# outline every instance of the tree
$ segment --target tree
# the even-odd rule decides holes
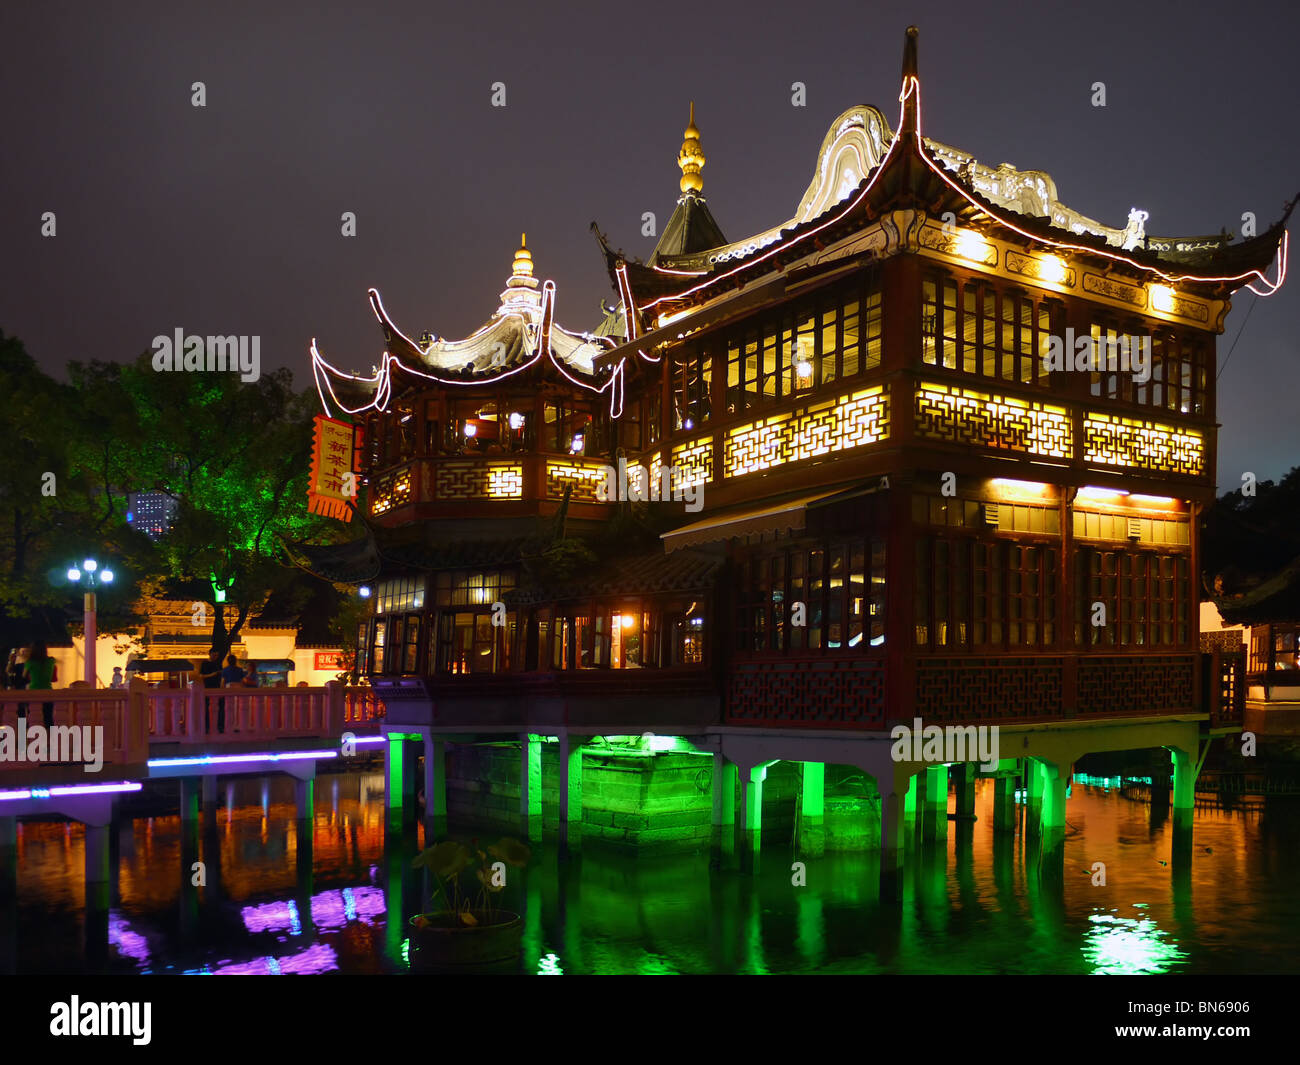
[[[180,502],[172,530],[157,545],[160,568],[188,594],[208,605],[213,621],[213,645],[225,656],[250,616],[274,591],[287,587],[293,572],[282,555],[278,539],[304,540],[338,535],[326,520],[308,512],[305,505],[310,456],[313,403],[308,393],[295,393],[288,369],[262,374],[256,382],[243,382],[236,374],[157,372],[147,352],[131,364],[73,364],[72,377],[105,415],[82,454],[107,498],[101,509],[111,514],[114,487],[166,492]]]

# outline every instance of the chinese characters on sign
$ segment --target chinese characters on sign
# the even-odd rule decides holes
[[[347,521],[351,520],[356,491],[357,478],[353,470],[353,427],[348,423],[318,415],[314,419],[315,424],[311,476],[308,493],[308,508],[310,512]]]

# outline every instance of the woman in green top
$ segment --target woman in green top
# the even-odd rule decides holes
[[[44,643],[36,642],[32,646],[29,656],[24,668],[30,690],[50,690],[57,679],[57,664],[48,651]],[[42,703],[44,726],[50,728],[53,722],[53,702]],[[26,716],[24,707],[22,716]]]

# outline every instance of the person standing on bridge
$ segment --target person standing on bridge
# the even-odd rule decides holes
[[[49,654],[45,644],[41,642],[34,642],[24,668],[28,683],[27,687],[32,690],[50,690],[58,678],[57,663]],[[43,702],[42,707],[44,725],[48,730],[53,724],[53,702]],[[20,716],[26,718],[26,704],[20,706]]]
[[[219,689],[222,684],[222,672],[220,650],[216,647],[211,647],[208,658],[204,660],[199,669],[199,675],[205,689]],[[224,733],[224,699],[218,698],[218,733]],[[211,723],[210,708],[205,695],[205,725],[206,731],[211,732]]]

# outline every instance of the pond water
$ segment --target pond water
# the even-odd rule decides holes
[[[1169,867],[1172,822],[1116,790],[1075,781],[1068,804],[1064,886],[1052,891],[1040,885],[1018,834],[1009,843],[993,837],[991,781],[977,788],[977,823],[964,830],[950,822],[948,844],[910,851],[902,903],[880,903],[875,855],[836,854],[806,859],[807,886],[792,886],[790,844],[765,846],[758,877],[710,871],[708,855],[632,858],[590,846],[579,862],[559,862],[552,846],[538,848],[528,869],[511,874],[505,900],[525,917],[522,972],[530,974],[700,973],[1267,973],[1300,970],[1300,800],[1277,799],[1253,809],[1197,810],[1191,868],[1176,878]],[[415,841],[385,847],[382,775],[353,772],[318,778],[310,851],[302,846],[289,777],[222,779],[219,809],[201,827],[195,856],[175,812],[147,816],[170,792],[146,793],[118,828],[118,880],[108,915],[107,947],[87,928],[83,892],[83,828],[76,823],[24,822],[21,826],[17,901],[0,904],[0,972],[247,973],[405,972],[408,947],[406,919],[424,907],[423,873],[409,869]],[[205,863],[206,885],[192,887],[194,859]],[[1106,864],[1106,886],[1093,886],[1094,862]]]

